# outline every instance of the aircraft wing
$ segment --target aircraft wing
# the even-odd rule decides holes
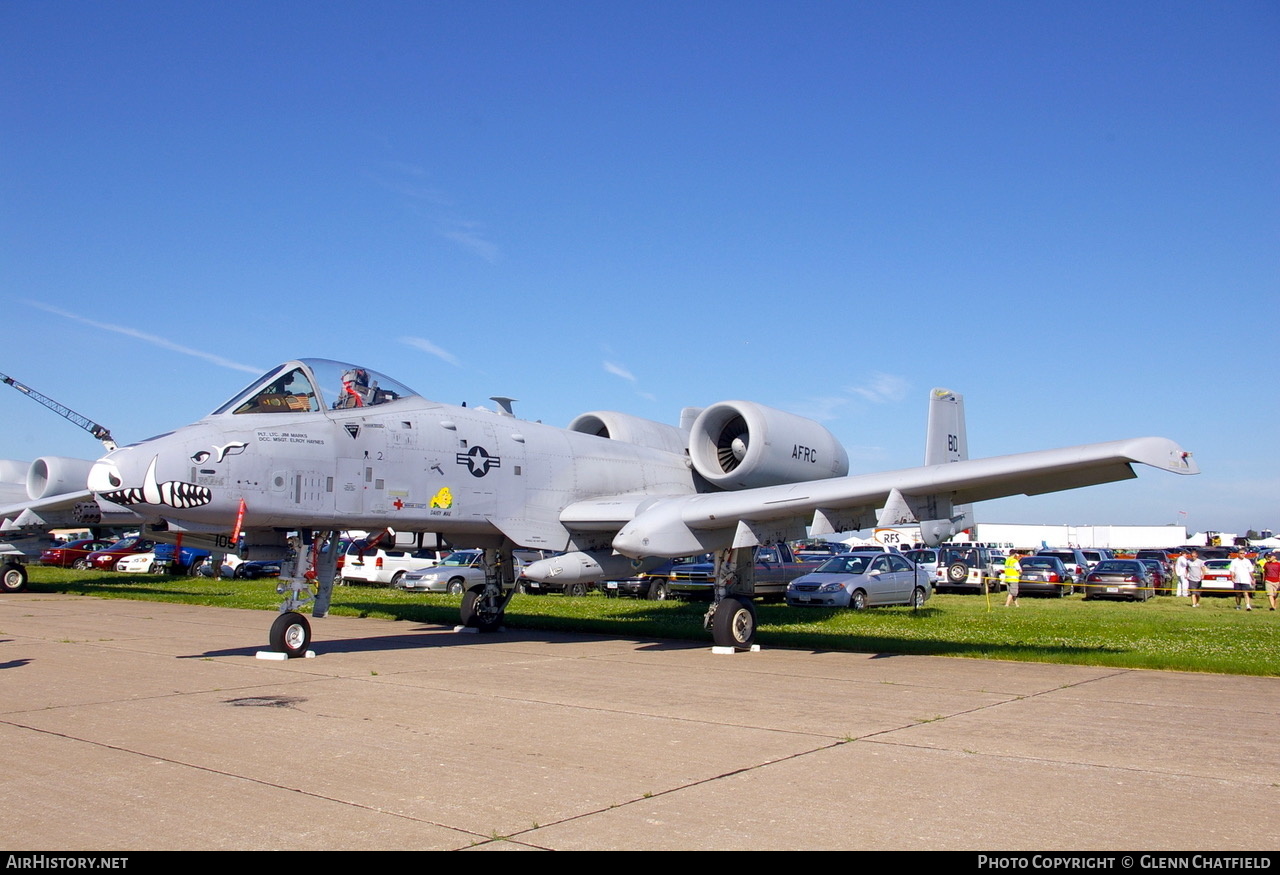
[[[802,536],[807,525],[815,535],[860,529],[876,524],[878,511],[896,494],[922,519],[949,519],[953,506],[1021,494],[1033,495],[1134,478],[1134,462],[1181,474],[1199,473],[1192,456],[1169,439],[1149,437],[949,463],[893,471],[734,491],[671,497],[633,505],[635,515],[621,523],[612,547],[623,555],[676,557],[711,550]],[[594,508],[605,512],[609,498],[570,506],[562,517],[568,526],[588,524]]]
[[[25,500],[0,507],[0,531],[10,531],[33,527],[54,528],[82,525],[82,520],[77,514],[77,507],[86,503],[94,503],[93,493],[87,490],[78,491],[36,500]]]

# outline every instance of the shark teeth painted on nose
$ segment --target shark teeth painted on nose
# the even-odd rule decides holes
[[[206,487],[183,481],[173,481],[157,482],[155,473],[156,461],[154,457],[148,468],[142,487],[135,487],[100,493],[103,499],[113,503],[126,506],[139,504],[160,505],[183,509],[201,506],[209,503],[212,499],[212,491]]]

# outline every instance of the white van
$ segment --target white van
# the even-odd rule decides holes
[[[406,572],[439,564],[449,551],[426,549],[406,549],[377,547],[368,549],[366,540],[352,541],[343,557],[339,580],[344,584],[353,583],[387,585],[397,586]]]

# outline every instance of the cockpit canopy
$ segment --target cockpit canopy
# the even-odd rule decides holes
[[[323,359],[301,359],[282,364],[254,382],[216,410],[212,414],[297,413],[317,412],[327,409],[346,409],[377,406],[416,396],[415,392],[377,372],[359,366]]]

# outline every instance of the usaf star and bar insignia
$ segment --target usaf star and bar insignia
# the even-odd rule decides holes
[[[470,473],[477,478],[485,476],[491,469],[501,467],[501,460],[499,456],[491,455],[481,446],[474,446],[468,452],[456,454],[456,464],[467,466]]]

